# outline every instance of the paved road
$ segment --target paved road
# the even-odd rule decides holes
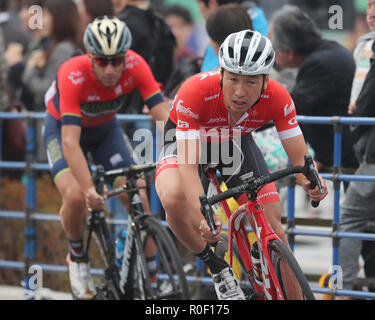
[[[28,298],[24,289],[21,287],[10,286],[0,285],[0,300],[27,300]],[[38,294],[37,292],[35,299],[41,299],[64,300],[72,300],[71,294],[53,291],[48,289],[42,289]]]

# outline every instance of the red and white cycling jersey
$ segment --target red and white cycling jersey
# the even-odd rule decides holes
[[[127,101],[129,93],[135,89],[138,89],[145,103],[150,108],[163,101],[159,86],[154,77],[150,68],[143,58],[132,50],[127,50],[126,69],[123,73],[117,85],[111,88],[107,88],[98,81],[92,71],[92,65],[88,55],[82,55],[71,59],[64,63],[59,69],[57,75],[57,80],[52,84],[45,97],[48,112],[55,118],[65,124],[69,124],[78,125],[84,127],[94,127],[102,125],[111,120]]]
[[[240,132],[241,135],[245,135],[264,125],[273,120],[281,140],[286,139],[302,134],[297,122],[295,106],[291,97],[286,89],[279,83],[270,79],[267,88],[258,103],[247,111],[236,124],[236,125],[229,130],[229,113],[224,101],[223,93],[220,86],[220,72],[204,72],[196,75],[190,78],[185,82],[176,96],[171,109],[170,118],[176,125],[176,136],[177,140],[191,139],[206,139],[208,135],[213,143],[215,134],[222,139],[226,136],[231,136],[233,131]]]

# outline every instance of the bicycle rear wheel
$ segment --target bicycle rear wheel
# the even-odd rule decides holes
[[[315,298],[304,274],[297,262],[293,254],[285,244],[279,240],[272,240],[269,244],[268,249],[269,255],[285,300],[315,300]]]
[[[157,289],[153,291],[151,299],[189,300],[190,299],[190,295],[181,259],[177,249],[169,233],[160,222],[160,221],[152,217],[148,217],[144,222],[144,226],[146,227],[146,236],[143,241],[143,248],[145,249],[147,242],[152,238],[157,248]]]

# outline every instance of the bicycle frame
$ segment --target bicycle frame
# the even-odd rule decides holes
[[[268,247],[270,240],[280,240],[271,227],[265,217],[264,212],[264,208],[259,199],[248,201],[232,213],[225,199],[220,203],[228,219],[228,243],[229,263],[232,267],[233,253],[232,239],[234,237],[238,247],[240,255],[250,279],[252,286],[260,297],[264,297],[268,300],[285,300],[269,255],[268,250],[262,249]],[[243,218],[245,215],[250,224],[253,219],[255,226],[255,232],[258,242],[261,264],[262,268],[263,286],[258,285],[253,278],[253,266],[251,258],[251,245],[247,235]],[[222,192],[216,177],[216,168],[207,168],[206,175],[215,188],[218,193]]]

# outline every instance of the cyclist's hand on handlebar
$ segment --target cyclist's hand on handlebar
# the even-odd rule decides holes
[[[320,201],[324,199],[327,196],[328,192],[325,180],[321,177],[319,176],[322,188],[324,189],[324,194],[322,194],[317,186],[313,189],[310,188],[311,184],[310,181],[306,180],[302,185],[302,186],[306,193],[308,193],[311,199],[315,201]]]
[[[214,222],[216,229],[215,228],[216,235],[213,234],[206,220],[202,219],[200,223],[199,230],[204,241],[208,242],[209,243],[214,243],[220,240],[220,234],[222,226],[221,219],[217,216],[213,216]]]
[[[108,191],[105,185],[104,188],[104,196],[99,195],[96,191],[94,186],[90,188],[86,191],[85,198],[87,208],[89,208],[95,210],[103,210],[104,208],[104,200],[106,199],[106,195]]]

